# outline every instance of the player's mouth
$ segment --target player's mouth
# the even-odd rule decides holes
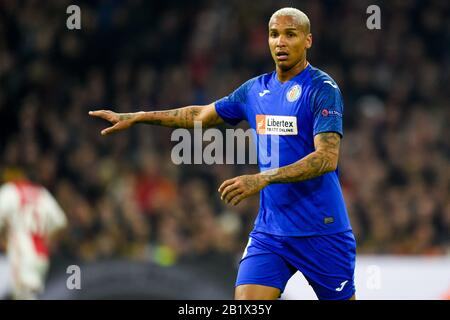
[[[286,61],[288,58],[288,53],[284,51],[280,51],[276,53],[276,58],[277,56],[278,61]]]

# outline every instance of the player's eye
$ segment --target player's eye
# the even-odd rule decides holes
[[[289,33],[287,34],[289,38],[293,37],[296,35],[293,33]]]
[[[270,37],[274,38],[278,36],[278,34],[274,32],[272,32],[271,34],[270,32]]]

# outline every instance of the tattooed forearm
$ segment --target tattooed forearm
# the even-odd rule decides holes
[[[168,127],[179,128],[194,128],[194,121],[201,121],[199,116],[203,107],[201,106],[190,106],[187,107],[165,111],[143,112],[138,114],[137,117],[138,117],[137,122],[155,125],[159,125]],[[203,126],[208,126],[210,123],[204,123]]]
[[[282,167],[277,169],[273,169],[264,173],[270,183],[288,183],[297,182],[317,177],[332,170],[331,162],[325,154],[316,151],[298,161],[290,165]]]
[[[135,114],[131,113],[127,113],[123,114],[119,114],[119,119],[120,121],[129,120],[133,118],[134,116],[135,118]]]
[[[197,116],[200,114],[200,110],[198,108],[192,107],[194,108],[186,109],[181,109],[182,117],[183,121],[182,122],[182,127],[187,128],[192,128],[194,125],[194,121],[197,120]]]
[[[323,133],[316,136],[314,141],[315,141],[316,150],[293,164],[264,172],[263,177],[264,175],[269,183],[288,183],[297,182],[317,177],[331,171],[336,170],[339,155],[340,137],[337,133]]]

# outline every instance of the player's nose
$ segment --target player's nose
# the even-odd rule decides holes
[[[283,35],[281,35],[277,37],[276,44],[277,48],[281,48],[286,46],[286,37]]]

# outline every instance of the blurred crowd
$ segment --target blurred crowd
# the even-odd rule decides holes
[[[162,265],[171,265],[182,259],[218,252],[241,256],[258,209],[259,199],[255,196],[234,207],[222,204],[216,188],[225,180],[240,174],[258,172],[256,165],[174,165],[171,160],[171,129],[142,125],[105,138],[99,133],[108,123],[88,116],[89,109],[112,109],[119,112],[168,109],[194,104],[207,104],[228,94],[249,78],[274,69],[267,44],[267,23],[272,13],[280,7],[293,5],[287,1],[112,1],[80,1],[82,30],[67,30],[66,25],[68,1],[0,1],[0,183],[25,175],[33,177],[51,191],[67,214],[69,225],[56,249],[58,254],[86,261],[114,257],[153,261]],[[358,244],[358,252],[369,254],[449,254],[450,208],[450,125],[450,4],[447,0],[381,2],[381,30],[368,30],[366,25],[368,1],[299,1],[293,3],[308,15],[312,23],[313,47],[308,54],[311,64],[329,73],[339,84],[345,100],[344,134],[339,166],[344,195]]]

